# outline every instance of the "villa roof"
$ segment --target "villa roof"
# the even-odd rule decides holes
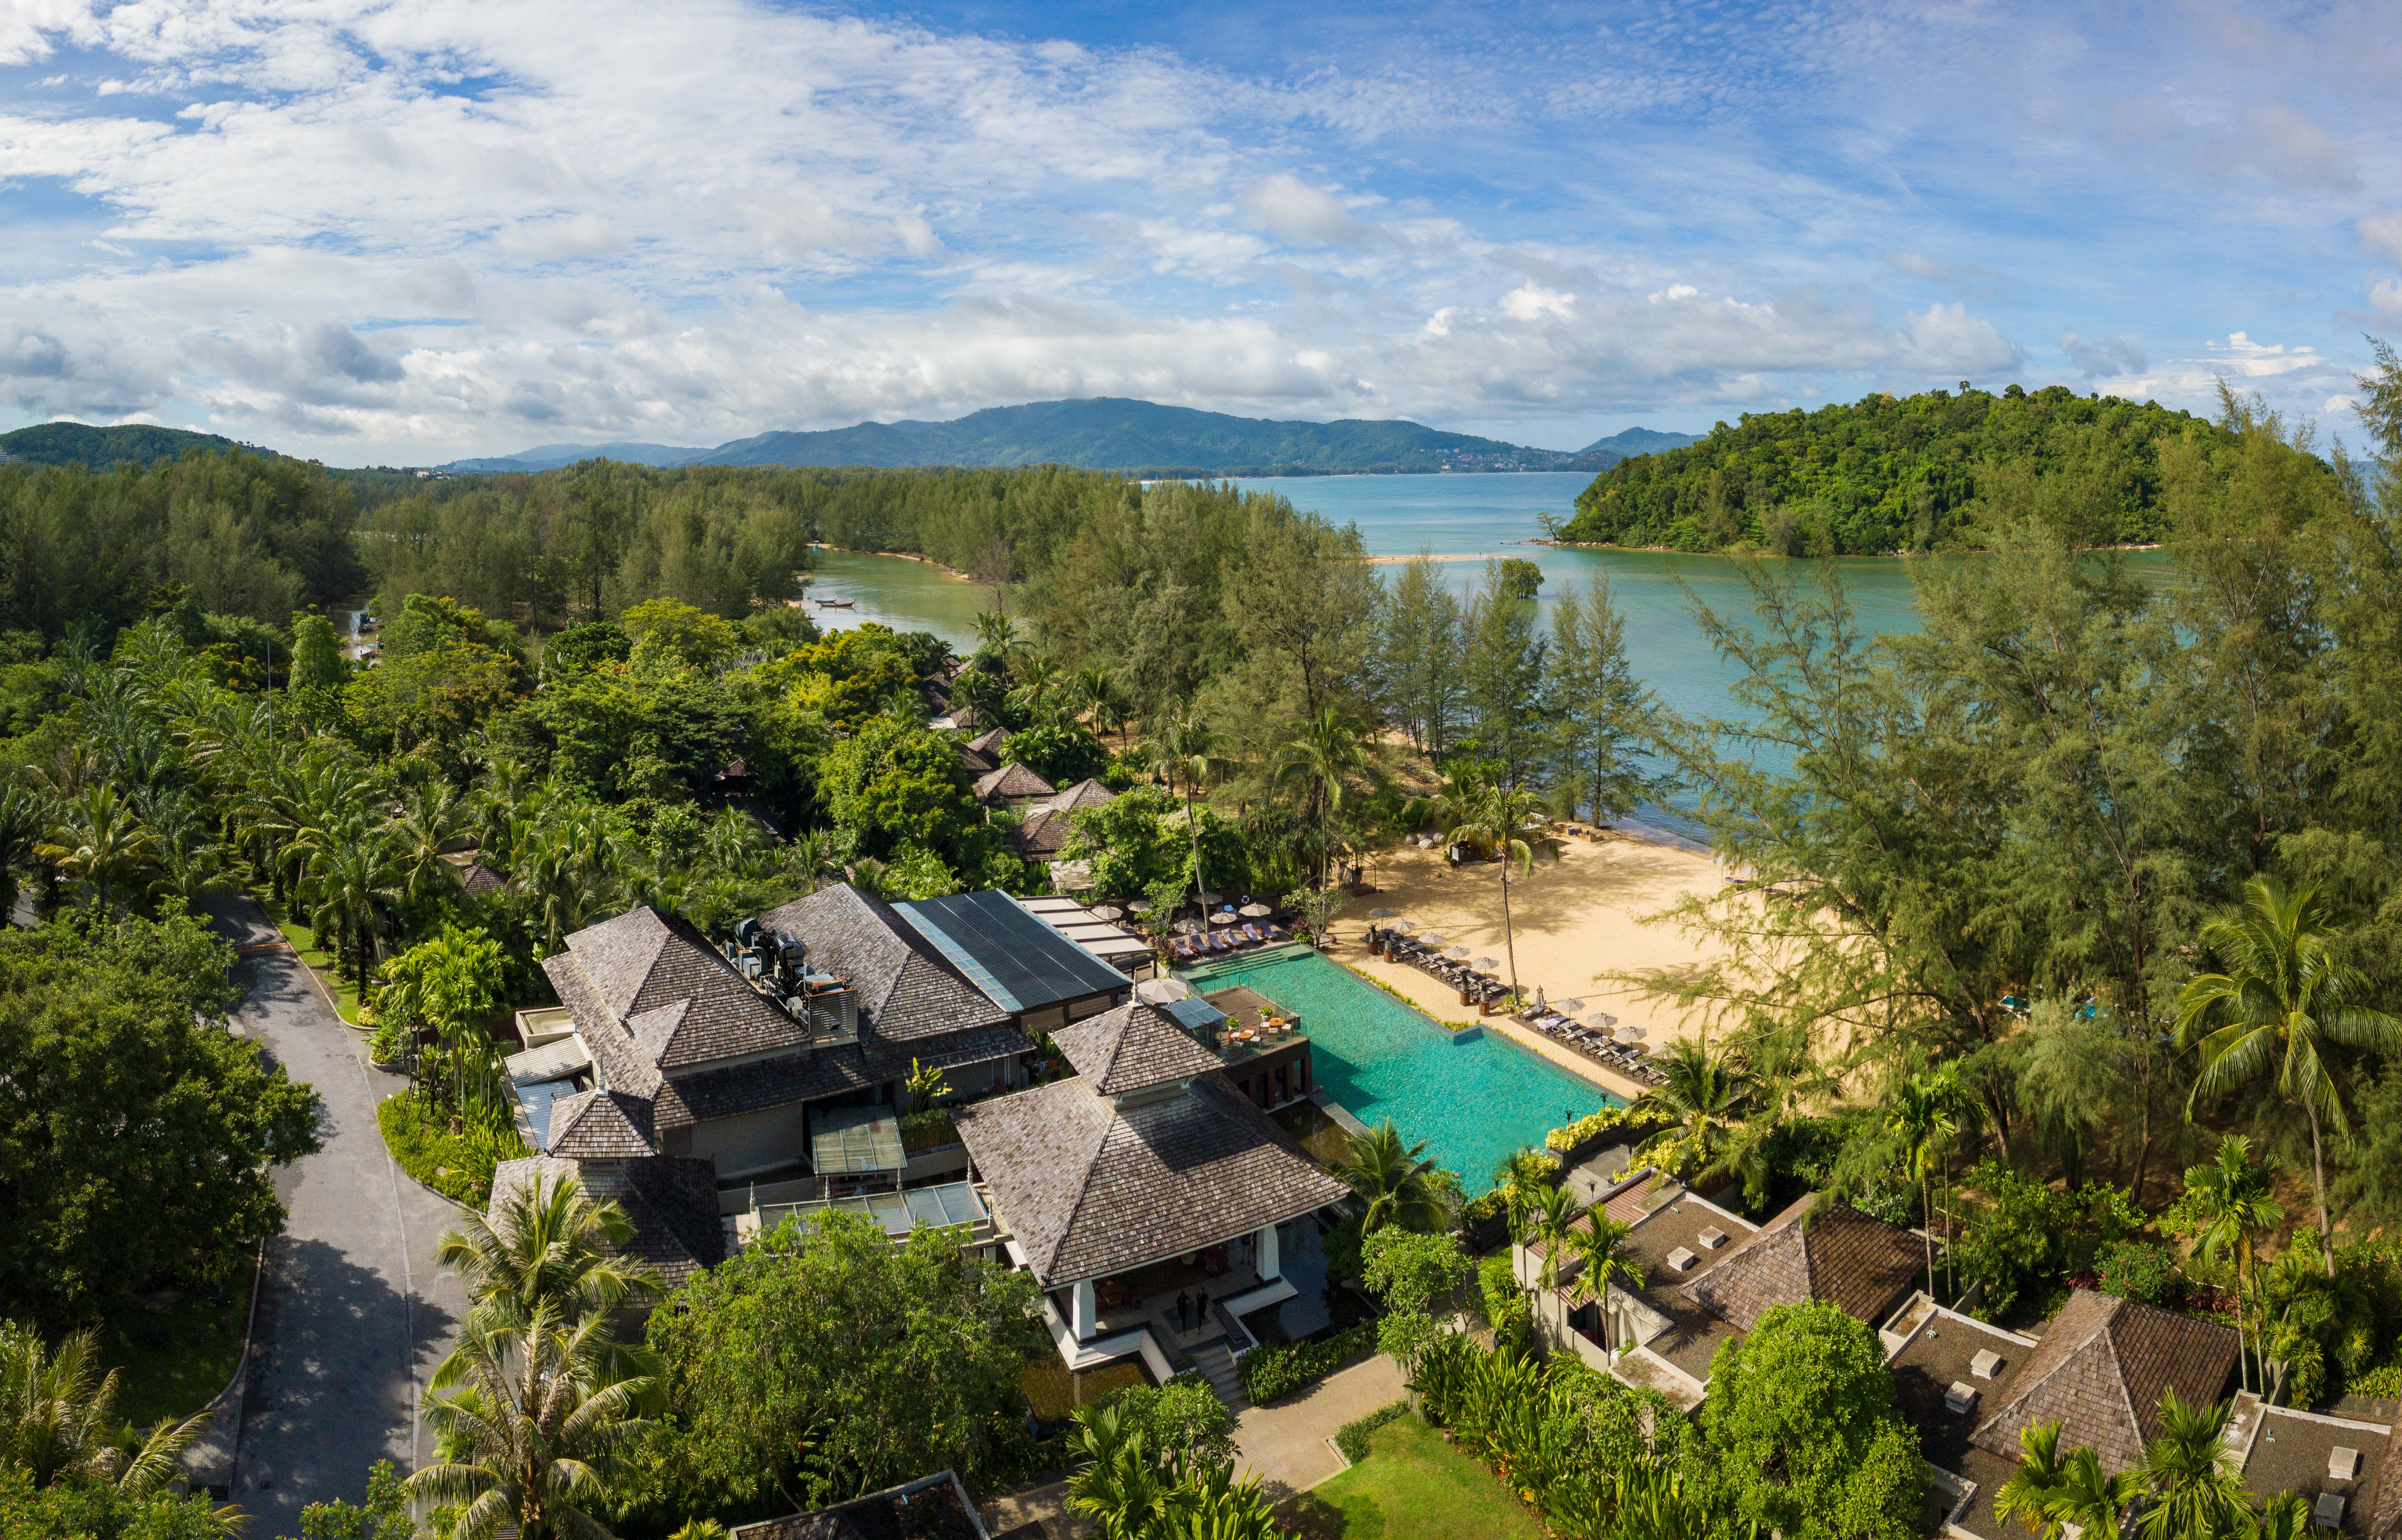
[[[1777,1215],[1683,1290],[1693,1303],[1748,1333],[1771,1307],[1821,1299],[1874,1327],[1923,1269],[1924,1248],[1916,1237],[1838,1202],[1814,1207],[1814,1198],[1803,1197]]]
[[[1203,1074],[1222,1067],[1222,1061],[1173,1021],[1149,1003],[1134,999],[1107,1012],[1056,1029],[1052,1038],[1079,1075],[1102,1095],[1115,1095]]]
[[[904,1041],[1004,1023],[1010,1012],[975,984],[892,905],[845,884],[830,886],[760,916],[762,928],[804,942],[808,968],[840,976],[858,993],[863,1012],[876,1036]]]
[[[1214,1071],[1199,1076],[1185,1090],[1122,1107],[1080,1076],[971,1106],[958,1113],[959,1133],[1001,1217],[1025,1251],[1030,1271],[1043,1287],[1089,1279],[1201,1248],[1340,1201],[1349,1189],[1310,1162],[1285,1134]]]
[[[581,973],[585,1002],[600,1006],[634,1044],[643,1060],[664,1071],[749,1054],[807,1045],[808,1031],[761,996],[691,924],[644,905],[566,937],[567,953],[545,961],[555,984],[565,969]],[[575,1006],[561,986],[561,1001]]]
[[[1103,805],[1115,800],[1117,793],[1097,780],[1088,777],[1055,793],[1048,805],[1050,810],[1063,814]]]
[[[1011,734],[1004,727],[995,726],[968,741],[965,748],[997,763],[999,754]],[[972,706],[963,713],[955,715],[954,719],[963,727],[969,725],[969,719],[974,714]]]
[[[2090,1446],[2110,1473],[2129,1469],[2141,1461],[2146,1444],[2160,1431],[2158,1408],[2164,1393],[2172,1388],[2188,1404],[2215,1403],[2237,1363],[2238,1341],[2234,1331],[2215,1323],[2100,1293],[2076,1290],[2047,1327],[2019,1369],[1994,1397],[1994,1409],[1971,1436],[1976,1446],[2009,1458],[2018,1455],[2020,1431],[2039,1422],[2057,1421],[2064,1424],[2064,1447]]]
[[[736,1527],[732,1540],[988,1540],[987,1533],[951,1470],[944,1472],[830,1506]]]
[[[996,800],[1023,801],[1050,797],[1056,791],[1050,782],[1026,766],[1012,761],[978,777],[973,784],[973,794],[980,802],[990,803]]]
[[[545,1155],[500,1162],[495,1169],[486,1217],[496,1219],[505,1198],[520,1186],[549,1183],[574,1176],[591,1196],[613,1198],[624,1208],[634,1230],[623,1246],[609,1246],[610,1251],[652,1263],[671,1288],[725,1258],[725,1233],[718,1208],[713,1162],[655,1155],[591,1169],[576,1160]]]
[[[557,1100],[553,1105],[544,1149],[554,1157],[581,1160],[631,1159],[659,1153],[650,1136],[652,1111],[649,1102],[621,1093],[595,1089]]]
[[[1072,823],[1068,814],[1049,807],[1038,807],[1028,814],[1021,823],[1009,833],[1010,843],[1021,859],[1048,859],[1056,855],[1064,846],[1072,832]]]

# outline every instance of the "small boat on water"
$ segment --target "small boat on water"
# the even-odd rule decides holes
[[[855,601],[821,598],[816,601],[821,608],[838,608],[849,609],[854,607]]]

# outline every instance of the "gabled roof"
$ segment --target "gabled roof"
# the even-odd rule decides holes
[[[2160,1431],[2157,1408],[2170,1388],[2190,1405],[2216,1403],[2235,1367],[2239,1342],[2233,1330],[2205,1320],[2098,1293],[2077,1289],[2045,1329],[2015,1376],[1993,1397],[1993,1409],[1971,1435],[1976,1446],[2009,1458],[2018,1455],[2020,1431],[2040,1422],[2058,1421],[2064,1424],[2063,1448],[2091,1447],[2108,1472],[2120,1472],[2141,1463],[2146,1444]]]
[[[1097,780],[1089,777],[1055,793],[1048,804],[1049,809],[1061,814],[1104,805],[1114,800],[1117,794]]]
[[[1005,1023],[1011,1013],[979,988],[893,906],[846,885],[833,885],[760,916],[762,928],[803,942],[808,968],[840,976],[857,992],[871,1031],[887,1039],[906,1040]]]
[[[808,1031],[758,993],[691,924],[643,906],[566,937],[565,963],[582,975],[584,997],[601,1006],[632,1038],[642,1059],[662,1071],[747,1054],[807,1046]],[[562,958],[554,956],[544,965],[557,983]],[[561,999],[573,1009],[577,1004],[561,986]],[[640,1093],[648,1087],[627,1086]]]
[[[634,1227],[624,1245],[606,1248],[653,1264],[670,1286],[680,1285],[698,1272],[724,1259],[725,1232],[717,1209],[714,1164],[711,1161],[655,1156],[588,1169],[576,1160],[544,1155],[500,1162],[495,1168],[487,1217],[496,1217],[505,1198],[518,1187],[552,1183],[563,1177],[576,1177],[592,1197],[615,1199]]]
[[[1010,735],[1005,728],[996,726],[968,741],[965,748],[998,763],[1001,751]],[[973,708],[969,708],[966,712],[954,717],[963,727],[968,725],[968,717],[973,714]]]
[[[1814,1198],[1803,1197],[1767,1222],[1682,1291],[1692,1303],[1747,1333],[1771,1307],[1816,1300],[1830,1302],[1870,1326],[1878,1325],[1924,1268],[1924,1244],[1915,1236],[1838,1202],[1813,1208]]]
[[[1186,1091],[1123,1109],[1078,1077],[966,1107],[957,1115],[960,1136],[1001,1220],[1011,1227],[1039,1284],[1049,1288],[1201,1248],[1340,1201],[1349,1189],[1308,1161],[1286,1134],[1214,1071],[1195,1079]]]
[[[650,1103],[620,1092],[591,1090],[553,1103],[544,1151],[556,1158],[582,1160],[621,1160],[658,1154],[650,1134],[652,1120]]]
[[[979,801],[988,803],[998,800],[1019,801],[1048,797],[1056,792],[1052,784],[1030,769],[1013,761],[977,778],[973,784],[973,794]]]
[[[1150,1004],[1138,1000],[1055,1030],[1053,1038],[1077,1073],[1103,1095],[1114,1095],[1203,1074],[1223,1067],[1221,1060],[1194,1040],[1184,1029]]]

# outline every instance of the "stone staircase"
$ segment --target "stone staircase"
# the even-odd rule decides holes
[[[1223,1341],[1218,1341],[1194,1348],[1191,1354],[1194,1366],[1232,1413],[1239,1414],[1248,1405],[1243,1394],[1234,1357]]]

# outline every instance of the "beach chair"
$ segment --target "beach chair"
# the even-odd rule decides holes
[[[1242,933],[1255,944],[1266,944],[1267,938],[1255,924],[1247,923],[1241,928]]]
[[[1273,942],[1280,942],[1290,939],[1290,932],[1283,928],[1271,923],[1266,928],[1269,939]]]

